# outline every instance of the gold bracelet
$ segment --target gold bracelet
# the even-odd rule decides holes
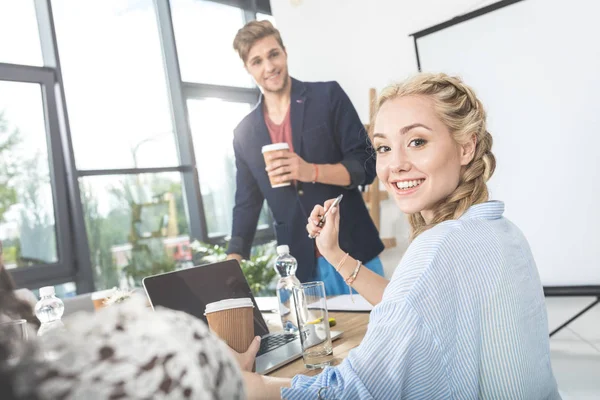
[[[351,286],[354,282],[357,276],[362,265],[362,262],[359,260],[357,260],[357,265],[351,276],[350,276],[344,281],[347,283],[351,298],[351,301],[354,303],[353,295]]]
[[[351,286],[354,282],[357,276],[362,265],[362,262],[359,260],[357,260],[357,265],[352,274],[346,279],[346,283]]]
[[[337,270],[336,271],[341,273],[340,270],[343,265],[343,264],[349,255],[349,253],[346,253],[336,267],[333,267]]]

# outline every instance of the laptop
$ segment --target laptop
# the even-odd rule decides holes
[[[206,304],[229,298],[251,298],[254,305],[254,327],[255,335],[261,336],[261,346],[256,359],[256,373],[265,374],[301,357],[301,344],[297,333],[287,333],[283,331],[273,333],[269,333],[267,325],[245,278],[239,264],[236,259],[220,262],[152,276],[144,278],[142,282],[152,308],[160,306],[185,312],[207,322],[204,312]],[[332,341],[342,336],[342,331],[331,331]]]

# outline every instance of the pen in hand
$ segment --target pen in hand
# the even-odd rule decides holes
[[[340,203],[343,197],[343,194],[340,194],[334,201],[324,214],[320,219],[317,225],[320,228],[322,228],[330,211]]]

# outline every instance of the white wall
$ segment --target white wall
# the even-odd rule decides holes
[[[468,0],[271,0],[272,11],[288,52],[290,73],[297,79],[309,81],[337,80],[349,95],[364,123],[368,122],[369,113],[368,94],[369,88],[374,87],[379,91],[388,84],[403,79],[417,71],[413,39],[407,35],[481,7],[494,1]],[[386,274],[390,275],[408,245],[408,222],[390,199],[382,204],[382,220],[381,233],[383,237],[397,236],[397,248],[385,252],[382,257]]]
[[[488,120],[487,128],[494,137],[493,152],[499,163],[488,185],[492,199],[500,199],[506,203],[505,216],[517,225],[526,236],[534,256],[541,281],[544,286],[600,285],[600,271],[598,267],[600,234],[597,228],[600,212],[597,201],[600,196],[600,162],[598,158],[600,115],[598,111],[600,52],[597,42],[600,32],[596,17],[600,12],[600,3],[587,0],[569,0],[567,8],[564,0],[527,0],[418,39],[423,71],[443,71],[459,75],[475,88],[486,109]],[[577,79],[574,84],[556,84],[558,78],[572,76],[576,70]],[[572,136],[579,145],[570,146]],[[578,217],[573,219],[575,209]]]

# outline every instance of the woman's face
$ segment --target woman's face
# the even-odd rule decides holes
[[[380,109],[375,120],[374,127],[373,144],[377,154],[377,175],[402,211],[407,214],[420,213],[428,224],[432,219],[434,206],[451,194],[458,186],[462,166],[467,165],[473,158],[475,147],[475,136],[466,144],[461,146],[453,138],[448,129],[435,113],[433,101],[426,96],[406,96],[387,101]]]

